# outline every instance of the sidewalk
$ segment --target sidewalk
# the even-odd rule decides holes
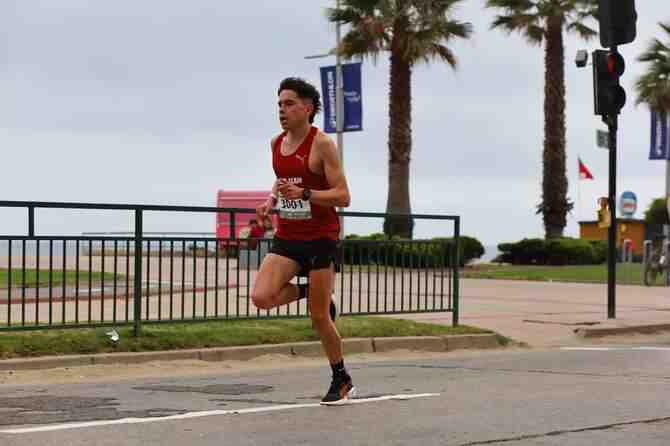
[[[476,279],[461,279],[460,323],[489,329],[534,347],[548,347],[576,345],[589,341],[589,335],[597,334],[598,329],[616,329],[608,334],[629,334],[640,333],[645,326],[660,325],[657,329],[670,330],[670,288],[620,285],[616,289],[616,319],[607,319],[607,284],[587,284]],[[407,316],[414,320],[449,324],[451,314],[422,314]],[[586,332],[586,339],[574,333],[578,329]]]

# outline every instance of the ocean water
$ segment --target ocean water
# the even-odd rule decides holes
[[[481,263],[490,262],[497,257],[500,253],[501,252],[497,249],[497,245],[485,245],[484,247],[485,251],[484,255],[479,259],[475,261],[478,263]]]

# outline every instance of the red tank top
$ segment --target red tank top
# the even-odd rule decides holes
[[[314,139],[318,131],[317,127],[312,127],[305,139],[293,154],[286,156],[281,153],[281,145],[286,135],[286,131],[278,136],[272,148],[273,160],[273,168],[277,178],[290,182],[300,187],[306,187],[312,190],[325,190],[331,188],[324,176],[318,175],[309,170],[308,162]],[[334,207],[325,207],[310,203],[311,211],[311,218],[301,219],[288,219],[279,217],[276,237],[287,240],[296,240],[307,241],[321,239],[338,240],[340,231],[339,219]]]

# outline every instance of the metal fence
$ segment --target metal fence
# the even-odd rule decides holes
[[[256,308],[251,300],[251,290],[259,266],[272,241],[268,239],[249,240],[208,237],[150,237],[143,230],[143,217],[146,212],[228,212],[234,225],[237,213],[254,213],[251,209],[199,207],[0,201],[0,208],[25,208],[28,212],[27,235],[0,235],[0,331],[28,329],[85,327],[133,324],[137,333],[143,323],[208,321],[235,319],[307,316],[309,308],[303,299],[268,311]],[[413,219],[438,220],[452,225],[452,237],[432,240],[342,240],[334,297],[341,315],[361,314],[365,315],[432,312],[452,312],[452,323],[458,325],[460,220],[458,216],[423,215],[413,214]],[[59,236],[35,234],[35,211],[42,208],[129,211],[134,213],[135,231],[131,236]],[[386,213],[341,212],[342,216],[352,218],[385,218]]]

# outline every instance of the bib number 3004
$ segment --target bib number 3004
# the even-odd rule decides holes
[[[281,218],[297,220],[308,219],[312,218],[310,202],[300,199],[288,199],[280,197],[278,201],[277,206]]]

